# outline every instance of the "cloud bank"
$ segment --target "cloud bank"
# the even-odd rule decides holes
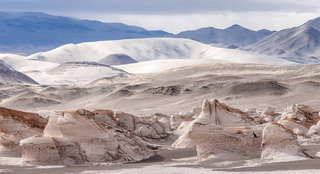
[[[0,5],[0,11],[37,11],[57,15],[75,17],[87,19],[100,20],[106,22],[122,22],[131,25],[135,25],[154,30],[160,29],[175,33],[186,30],[190,30],[205,27],[226,28],[234,24],[238,24],[250,29],[257,30],[265,28],[272,30],[279,30],[285,28],[297,26],[302,24],[309,20],[320,16],[320,3],[316,0],[308,0],[304,1],[298,0],[53,0],[1,0]]]

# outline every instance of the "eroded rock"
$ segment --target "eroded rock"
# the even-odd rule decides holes
[[[278,122],[288,129],[292,130],[296,128],[302,131],[303,135],[305,135],[310,127],[317,124],[318,121],[320,120],[318,116],[319,111],[316,110],[306,105],[297,104],[288,107],[285,109],[281,116],[281,118]]]
[[[120,163],[139,161],[150,157],[155,154],[156,147],[144,141],[127,130],[117,126],[113,126],[118,120],[108,115],[109,111],[98,111],[92,112],[85,110],[76,110],[78,111],[58,112],[52,113],[48,123],[44,131],[44,137],[35,139],[33,138],[25,139],[24,143],[20,143],[24,151],[21,164],[37,165],[44,161],[43,165],[52,164],[50,165],[57,164],[56,160],[48,161],[44,158],[40,156],[39,159],[35,159],[37,153],[39,152],[29,146],[30,142],[34,143],[35,140],[39,147],[50,156],[51,154],[55,156],[58,154],[60,160],[59,164],[68,165],[73,165],[87,163],[122,162]],[[56,150],[53,154],[53,146]],[[101,119],[105,117],[111,119]],[[46,139],[43,143],[41,139]],[[50,145],[46,142],[50,140]]]
[[[0,107],[0,133],[1,131],[0,138],[0,156],[11,156],[20,157],[22,154],[22,149],[18,146],[21,139],[27,138],[32,136],[41,135],[44,128],[47,123],[47,119],[42,118],[42,117],[35,113],[26,112]]]
[[[266,159],[288,158],[297,157],[302,157],[309,158],[309,156],[302,151],[299,144],[298,143],[297,139],[297,135],[292,131],[286,128],[282,125],[277,123],[271,122],[263,129],[262,139],[261,150],[261,158]]]
[[[200,158],[204,158],[212,154],[234,153],[238,156],[245,157],[251,154],[256,157],[259,153],[261,138],[261,130],[243,126],[257,125],[256,124],[253,119],[246,113],[234,108],[222,104],[217,100],[204,100],[201,114],[194,120],[189,123],[184,129],[185,129],[184,133],[176,140],[172,146],[178,148],[188,148],[196,146],[199,159]],[[246,152],[250,149],[251,152]]]

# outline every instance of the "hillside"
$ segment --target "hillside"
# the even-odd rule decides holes
[[[256,43],[248,46],[244,49],[262,54],[279,57],[292,61],[299,63],[320,63],[320,55],[319,57],[320,49],[320,18],[316,18],[301,26],[288,29],[285,29],[275,33]]]
[[[143,28],[134,26],[130,26],[120,23],[105,23],[97,21],[87,20],[83,20],[66,17],[49,15],[44,13],[30,12],[24,12],[20,13],[16,12],[0,12],[0,52],[27,53],[33,53],[41,51],[46,51],[62,45],[71,43],[75,44],[83,42],[87,42],[107,40],[129,39],[134,38],[141,38],[158,37],[168,35],[172,34],[162,31],[149,31]]]

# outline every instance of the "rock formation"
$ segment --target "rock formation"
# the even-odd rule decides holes
[[[206,158],[211,155],[215,155],[219,156],[237,158],[255,158],[260,157],[261,133],[262,133],[261,129],[256,129],[248,127],[224,127],[215,125],[211,123],[209,124],[195,123],[189,130],[187,136],[196,144],[197,156],[199,158]]]
[[[47,123],[47,120],[34,113],[26,112],[0,107],[0,133],[1,131],[0,138],[0,156],[12,156],[21,157],[22,151],[19,145],[20,140],[29,137],[39,135],[41,136],[44,128]]]
[[[43,137],[28,138],[21,141],[20,144],[24,151],[20,164],[25,165],[44,165],[53,164],[73,165],[87,163],[122,162],[120,163],[139,161],[150,157],[155,154],[156,147],[152,146],[133,134],[129,131],[118,126],[117,127],[119,120],[112,116],[113,111],[105,110],[96,110],[92,112],[80,109],[75,111],[61,112],[56,112],[51,114],[49,121],[44,131]],[[52,157],[47,159],[44,155],[36,155],[43,151],[47,153],[47,156]],[[127,124],[126,125],[128,129],[135,127],[133,125]]]
[[[315,125],[311,126],[307,133],[307,135],[311,135],[315,134],[320,135],[320,121],[317,121],[319,122]]]
[[[196,146],[197,152],[199,158],[205,158],[212,154],[218,155],[225,154],[232,154],[239,157],[259,156],[260,151],[261,137],[262,130],[258,128],[248,127],[247,126],[256,125],[252,118],[246,113],[239,110],[220,103],[218,100],[204,100],[201,114],[193,121],[186,126],[185,131],[175,142],[172,146],[178,148],[192,147]]]
[[[271,122],[263,129],[262,139],[261,150],[261,158],[268,159],[286,158],[299,157],[310,157],[302,151],[299,144],[298,143],[297,139],[297,135],[292,131],[277,123]]]
[[[320,120],[318,115],[319,111],[313,109],[306,105],[296,104],[297,105],[288,106],[284,111],[281,116],[281,119],[277,123],[281,124],[288,129],[292,130],[292,132],[295,128],[295,132],[297,132],[297,128],[304,135],[307,133],[309,128],[314,125]]]
[[[144,139],[162,139],[166,138],[168,134],[166,132],[166,126],[156,118],[154,119],[146,119],[139,117],[133,116],[133,115],[122,112],[116,112],[114,116],[117,120],[118,125],[123,128],[130,131],[134,134]]]
[[[171,129],[175,130],[179,127],[182,122],[186,121],[190,121],[194,120],[193,118],[179,115],[172,115],[170,118]]]

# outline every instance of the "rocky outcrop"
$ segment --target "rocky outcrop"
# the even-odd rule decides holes
[[[221,154],[229,154],[233,153],[239,157],[259,156],[259,152],[261,140],[261,130],[249,127],[242,127],[256,124],[253,119],[248,114],[236,109],[220,103],[218,100],[204,100],[201,114],[193,121],[188,124],[184,129],[185,129],[184,133],[176,140],[172,146],[178,148],[187,148],[196,146],[197,152],[199,158],[205,158],[212,154],[218,155]]]
[[[317,123],[320,119],[318,115],[319,113],[320,112],[306,105],[296,104],[297,105],[288,106],[284,111],[281,116],[281,119],[277,122],[282,125],[286,128],[293,131],[298,132],[302,132],[303,135],[305,135],[310,127],[317,124]]]
[[[0,156],[14,156],[21,157],[22,151],[19,145],[20,140],[29,137],[37,135],[41,135],[44,128],[47,123],[47,120],[38,115],[34,113],[26,112],[0,107],[0,133],[1,131],[0,138]]]
[[[179,115],[172,115],[170,118],[171,129],[175,130],[179,127],[182,122],[186,121],[190,121],[194,120],[193,118]]]
[[[228,127],[230,128],[215,125],[211,123],[209,124],[195,123],[189,130],[187,136],[196,144],[197,156],[199,158],[206,158],[211,155],[215,155],[224,157],[239,158],[255,158],[260,157],[261,133],[262,133],[261,129],[255,129],[247,127]]]
[[[151,119],[147,119],[139,117],[134,116],[130,114],[122,112],[115,112],[115,117],[119,126],[126,129],[130,131],[134,134],[144,139],[155,139],[157,140],[166,138],[168,135],[166,132],[166,125],[158,120],[157,118]]]
[[[317,121],[319,122],[315,125],[311,126],[307,133],[307,135],[314,135],[315,134],[320,135],[320,121]]]
[[[53,164],[73,165],[87,163],[122,162],[120,163],[139,161],[150,157],[155,154],[156,147],[147,143],[129,131],[118,126],[119,120],[112,116],[111,116],[113,112],[109,111],[99,110],[92,112],[80,109],[79,110],[64,112],[56,112],[51,114],[49,121],[44,131],[43,137],[32,138],[24,139],[20,144],[24,151],[20,164],[27,165],[44,165]],[[37,155],[40,151],[45,152],[49,159],[41,155]],[[60,160],[55,160],[58,155]]]
[[[277,123],[271,122],[263,129],[262,139],[261,150],[261,158],[266,159],[288,158],[297,157],[310,157],[302,151],[299,144],[298,143],[297,139],[297,135],[292,131],[286,128],[282,125]]]

